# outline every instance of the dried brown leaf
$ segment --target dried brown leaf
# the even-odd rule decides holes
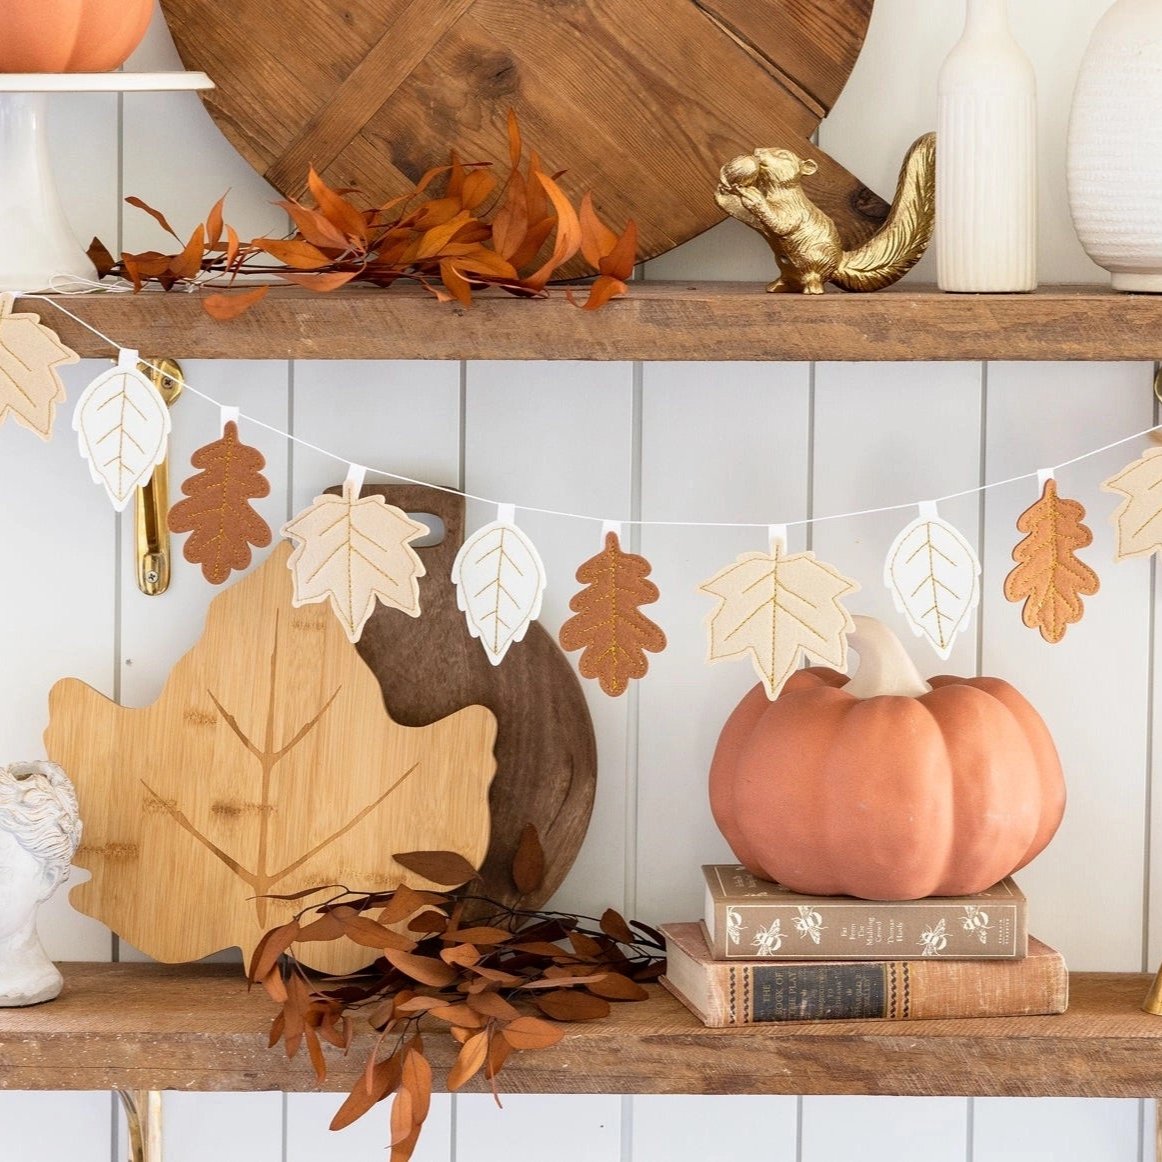
[[[597,996],[620,1001],[638,1001],[648,999],[649,993],[645,988],[620,973],[606,972],[600,980],[586,982],[585,987]]]
[[[254,982],[263,980],[277,964],[279,959],[298,938],[300,927],[298,919],[292,920],[265,933],[256,947],[252,956],[247,978]]]
[[[384,952],[385,958],[395,967],[413,979],[423,984],[439,988],[447,987],[457,979],[457,973],[453,968],[435,958],[420,956],[387,947]]]
[[[434,883],[449,887],[459,886],[477,877],[477,870],[460,854],[449,851],[415,851],[411,852],[393,854],[392,858],[406,868]]]
[[[392,895],[377,917],[381,924],[389,924],[398,923],[410,917],[426,906],[433,905],[438,907],[447,902],[447,897],[434,893],[417,891],[405,885],[401,885]]]
[[[519,892],[524,896],[537,892],[543,884],[546,863],[543,849],[536,826],[530,822],[522,827],[512,865],[512,878]]]
[[[503,1027],[501,1035],[514,1049],[537,1049],[551,1047],[563,1038],[565,1030],[538,1018],[523,1016]]]
[[[361,1075],[355,1083],[347,1098],[332,1119],[330,1129],[334,1131],[341,1130],[355,1121],[394,1090],[399,1085],[402,1074],[400,1053],[396,1052],[389,1058],[374,1064],[368,1075]]]
[[[512,1021],[522,1016],[519,1010],[493,990],[487,990],[478,994],[470,996],[467,1001],[467,1007],[487,1018],[493,1018],[503,1021]]]
[[[600,928],[606,935],[619,942],[626,944],[632,944],[635,939],[634,934],[625,920],[616,910],[609,908],[603,914],[600,921]]]
[[[267,285],[228,294],[218,292],[208,295],[201,299],[202,309],[211,317],[219,321],[227,321],[238,317],[268,295],[270,289]]]
[[[432,1090],[432,1068],[421,1050],[413,1046],[405,1052],[401,1083],[411,1095],[413,1122],[417,1125],[422,1125],[428,1115]]]
[[[571,989],[561,989],[537,998],[535,1004],[546,1015],[558,1021],[585,1021],[599,1019],[608,1016],[611,1010],[609,1002],[603,998]]]
[[[454,1093],[470,1080],[484,1065],[488,1058],[489,1034],[486,1029],[476,1033],[465,1041],[447,1078],[447,1090]]]

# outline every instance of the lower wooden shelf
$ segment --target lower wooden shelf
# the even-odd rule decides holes
[[[1138,1008],[1152,979],[1142,974],[1072,974],[1070,1009],[1063,1016],[908,1022],[825,1022],[710,1030],[666,993],[655,988],[649,1001],[616,1006],[610,1019],[572,1026],[553,1050],[513,1054],[500,1077],[504,1093],[887,1094],[918,1096],[1027,1096],[1162,1097],[1162,1020]],[[0,1088],[78,1090],[313,1091],[319,1088],[306,1060],[287,1061],[280,1048],[266,1048],[272,1008],[261,990],[249,991],[238,967],[211,965],[65,964],[66,990],[57,1001],[29,1009],[0,1009]],[[348,1058],[330,1050],[328,1090],[348,1090],[361,1071],[359,1042]],[[439,1084],[453,1058],[449,1039],[431,1037],[426,1042]]]

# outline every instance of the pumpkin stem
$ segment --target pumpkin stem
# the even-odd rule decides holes
[[[848,636],[848,644],[859,656],[858,670],[844,688],[845,692],[862,699],[884,695],[918,697],[933,689],[921,676],[896,635],[884,624],[871,617],[857,615],[853,617],[856,629]]]

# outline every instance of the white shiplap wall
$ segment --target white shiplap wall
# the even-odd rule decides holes
[[[646,519],[789,520],[936,495],[1048,465],[1151,423],[1150,365],[632,364],[188,363],[185,371],[200,388],[353,459],[512,501]],[[960,643],[948,668],[1004,674],[1026,691],[1049,719],[1066,761],[1071,803],[1059,838],[1023,876],[1036,932],[1062,948],[1074,969],[1139,970],[1162,957],[1162,924],[1150,924],[1150,888],[1162,865],[1148,856],[1162,817],[1150,797],[1156,650],[1153,563],[1110,564],[1109,499],[1095,485],[1128,458],[1129,448],[1062,472],[1062,487],[1089,504],[1103,589],[1060,647],[1046,647],[1000,594],[1018,515],[1034,498],[1025,484],[948,504],[946,514],[977,543],[986,567],[979,630]],[[759,1154],[781,1162],[829,1162],[857,1151],[866,1160],[1146,1162],[1152,1158],[1153,1105],[1115,1101],[705,1097],[508,1097],[502,1112],[486,1097],[437,1098],[416,1157],[425,1162],[492,1162],[551,1154],[563,1162],[680,1162]],[[195,639],[212,591],[180,560],[170,594],[146,600],[133,585],[130,525],[113,517],[74,452],[63,422],[48,448],[12,424],[0,429],[0,531],[8,552],[0,614],[6,656],[0,754],[11,759],[39,754],[47,689],[58,676],[75,675],[135,706],[154,698],[174,662]],[[697,863],[728,855],[705,806],[705,770],[719,726],[752,677],[744,666],[705,667],[699,581],[753,542],[745,533],[646,528],[639,537],[664,593],[655,610],[671,641],[644,682],[618,702],[588,690],[600,744],[600,790],[589,837],[559,900],[587,912],[611,903],[653,922],[698,912]],[[133,247],[155,242],[148,219],[119,205],[121,193],[140,194],[187,228],[229,187],[229,219],[254,234],[279,222],[270,192],[224,141],[193,95],[55,97],[53,151],[78,235]],[[937,64],[959,33],[962,0],[879,0],[866,48],[839,106],[820,132],[824,146],[877,189],[889,191],[906,144],[932,125]],[[324,1129],[337,1100],[329,1095],[166,1095],[168,1160],[355,1162],[383,1158],[385,1119],[374,1116],[336,1136]],[[1013,24],[1039,71],[1042,119],[1042,281],[1092,281],[1102,276],[1081,254],[1069,223],[1061,171],[1069,96],[1084,42],[1107,0],[1012,0]],[[0,1157],[6,1162],[121,1162],[126,1138],[109,1094],[0,1094]],[[900,521],[889,516],[825,523],[795,535],[863,583],[857,609],[892,615],[878,580],[883,554]],[[769,277],[769,254],[757,236],[729,222],[647,267],[647,277]],[[262,437],[273,489],[264,514],[274,523],[339,477],[340,465]],[[554,580],[543,618],[555,630],[565,614],[572,568],[597,546],[591,524],[527,517]],[[41,915],[47,946],[61,960],[135,956],[58,897]],[[175,411],[175,476],[218,419],[190,396]],[[179,67],[160,21],[130,67]],[[72,396],[102,365],[93,362],[67,370]]]

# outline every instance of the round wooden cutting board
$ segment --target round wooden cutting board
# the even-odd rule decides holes
[[[818,160],[821,171],[808,183],[813,198],[837,219],[848,243],[863,239],[886,214],[887,205],[808,141],[844,86],[864,40],[874,0],[281,0],[160,0],[185,66],[207,72],[218,87],[202,97],[225,134],[245,158],[282,193],[301,196],[311,164],[333,185],[361,189],[374,204],[407,191],[423,172],[446,161],[453,147],[465,161],[507,162],[506,114],[517,111],[527,145],[537,150],[548,171],[566,170],[562,185],[575,198],[592,189],[603,218],[618,232],[630,217],[639,225],[639,257],[652,258],[704,231],[724,217],[712,198],[719,168],[728,158],[759,146],[789,147]]]

